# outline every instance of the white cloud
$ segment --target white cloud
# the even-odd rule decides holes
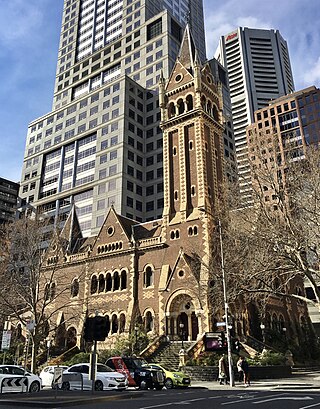
[[[320,57],[315,61],[313,63],[309,68],[306,64],[303,74],[303,80],[306,86],[310,85],[319,84],[320,82]]]

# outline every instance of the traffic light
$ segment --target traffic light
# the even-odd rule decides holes
[[[87,342],[92,342],[94,339],[94,331],[95,317],[87,317],[84,323],[84,340]]]
[[[96,316],[94,317],[87,317],[84,323],[84,340],[87,342],[100,341],[104,341],[107,336],[108,331],[107,330],[107,321],[106,317],[100,316]]]
[[[94,318],[94,340],[97,341],[104,341],[107,336],[107,321],[106,317],[101,316],[97,316],[95,317]]]

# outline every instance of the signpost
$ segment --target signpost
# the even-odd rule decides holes
[[[10,348],[11,336],[11,331],[9,330],[4,330],[2,334],[1,350],[4,351],[3,358],[3,362],[1,363],[5,364],[6,352]]]
[[[2,336],[1,350],[3,350],[4,351],[9,349],[10,348],[11,336],[11,331],[9,330],[4,330]]]

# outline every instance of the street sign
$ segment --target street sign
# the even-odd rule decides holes
[[[217,322],[216,325],[216,326],[220,327],[218,326],[226,326],[226,323],[224,322]]]
[[[35,325],[35,321],[32,319],[28,320],[26,323],[26,327],[29,332],[32,332],[34,329]]]
[[[59,367],[55,367],[54,370],[54,374],[53,383],[54,385],[58,384],[62,384],[62,378],[63,368]]]
[[[1,350],[8,350],[10,348],[11,336],[11,331],[7,330],[4,330],[2,336]]]

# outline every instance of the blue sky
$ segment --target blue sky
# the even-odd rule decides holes
[[[63,0],[0,0],[0,76],[1,80],[0,93],[0,176],[16,181],[20,179],[28,122],[49,112],[51,108],[62,12]],[[288,43],[296,90],[298,90],[310,85],[320,86],[320,13],[319,0],[271,0],[267,1],[251,0],[204,0],[207,48],[209,58],[213,56],[220,36],[229,32],[239,26],[254,28],[278,29]]]

